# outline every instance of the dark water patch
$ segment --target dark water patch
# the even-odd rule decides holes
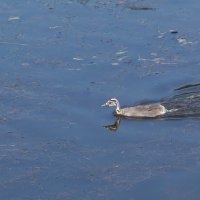
[[[199,117],[200,115],[200,93],[198,92],[189,92],[191,93],[186,93],[177,95],[162,102],[163,105],[169,110],[174,110],[174,111],[166,113],[166,117],[188,117]]]
[[[175,91],[177,91],[187,89],[195,89],[197,86],[199,89],[200,84],[198,83],[194,84],[189,84],[176,88]]]
[[[142,6],[127,6],[128,9],[138,11],[142,11],[155,10],[155,8]]]

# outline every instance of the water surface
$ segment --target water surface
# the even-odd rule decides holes
[[[0,102],[0,163],[1,177],[0,198],[9,200],[46,199],[101,199],[105,200],[138,199],[178,199],[198,199],[199,195],[200,180],[198,172],[200,167],[200,148],[199,119],[163,120],[123,120],[116,134],[107,130],[102,126],[115,122],[111,110],[104,110],[99,106],[111,97],[118,97],[123,105],[131,105],[144,101],[157,101],[180,93],[174,89],[187,85],[199,83],[199,54],[200,50],[199,41],[199,4],[198,0],[177,2],[171,1],[69,1],[64,0],[54,1],[45,0],[27,1],[0,1],[1,28],[0,33]]]

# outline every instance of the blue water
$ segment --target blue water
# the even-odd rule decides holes
[[[12,200],[43,199],[53,200],[70,199],[84,199],[109,200],[134,199],[138,200],[149,199],[199,199],[200,178],[198,172],[200,168],[200,148],[199,119],[159,120],[122,120],[119,128],[116,133],[109,131],[102,126],[114,123],[115,119],[110,109],[102,109],[100,105],[104,103],[109,97],[117,97],[122,105],[131,105],[144,101],[155,101],[180,93],[173,89],[189,84],[199,84],[199,55],[200,49],[199,4],[197,0],[189,1],[109,1],[69,1],[65,0],[53,1],[43,0],[31,1],[0,1],[0,71],[0,171],[0,199]],[[131,6],[155,8],[151,10],[132,10]],[[177,33],[169,32],[176,29]]]

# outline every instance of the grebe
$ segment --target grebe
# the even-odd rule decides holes
[[[138,105],[131,107],[124,108],[120,108],[120,106],[119,102],[116,98],[112,98],[109,100],[104,104],[102,106],[112,107],[116,107],[115,113],[117,116],[139,118],[155,118],[164,115],[165,113],[175,111],[175,109],[169,110],[167,110],[164,106],[159,103],[155,103],[143,105]]]

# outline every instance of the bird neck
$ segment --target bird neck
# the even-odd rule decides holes
[[[116,109],[116,113],[119,114],[120,112],[121,111],[119,102],[117,102]]]

